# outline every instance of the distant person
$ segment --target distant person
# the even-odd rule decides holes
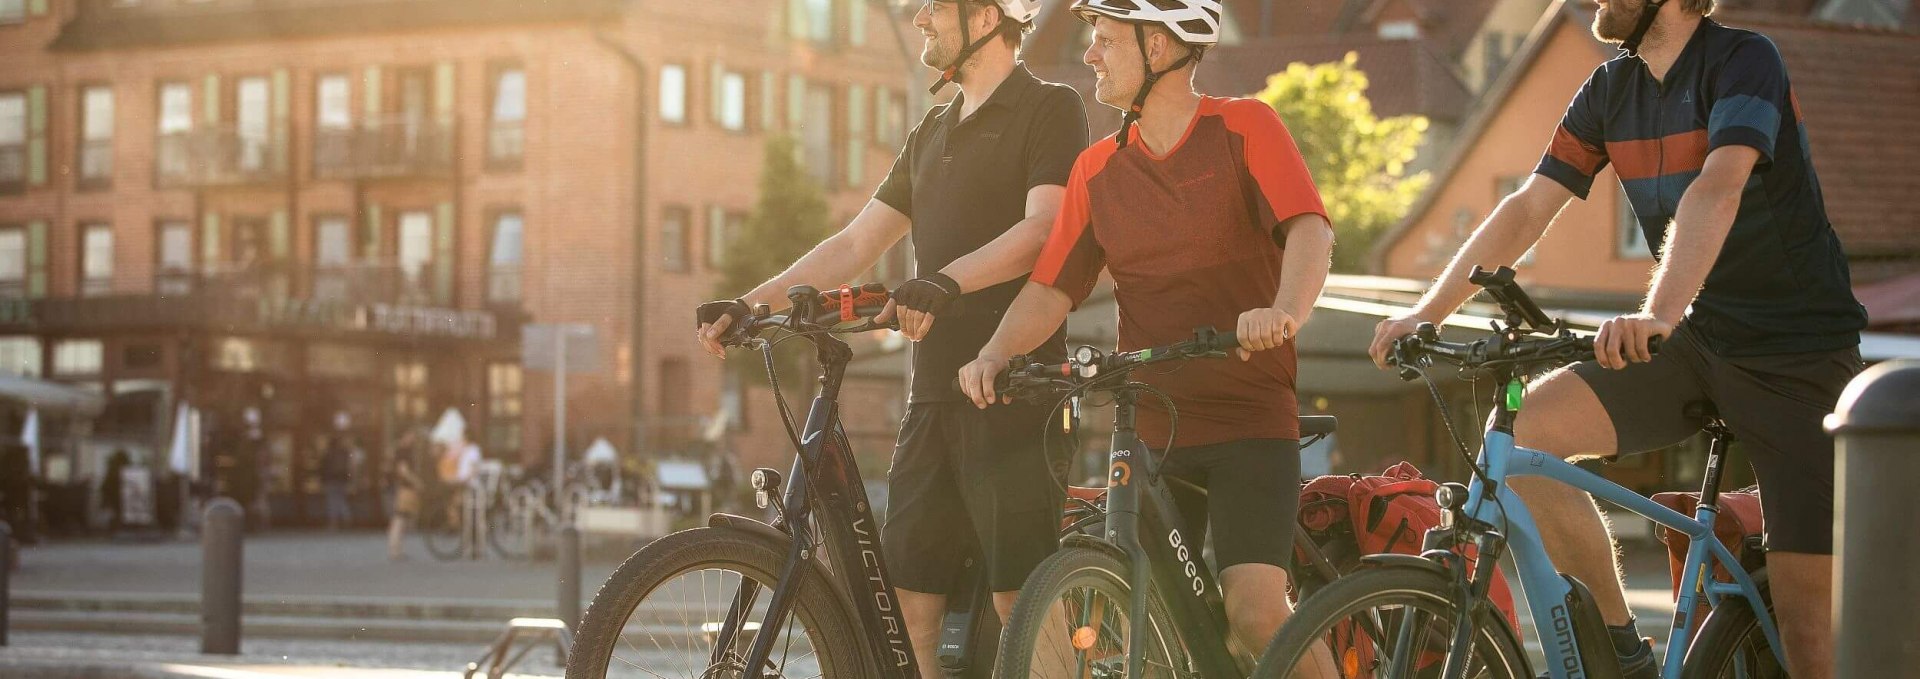
[[[15,537],[24,543],[32,543],[34,533],[30,514],[31,498],[34,481],[28,447],[16,441],[0,441],[0,519],[7,523]]]
[[[104,475],[99,485],[100,499],[100,506],[109,512],[109,524],[113,532],[119,532],[124,524],[124,496],[123,473],[132,461],[127,451],[121,449],[113,452],[109,458]]]
[[[394,493],[393,511],[388,530],[388,557],[390,561],[404,560],[405,556],[402,546],[406,531],[420,511],[421,501],[421,481],[415,469],[417,457],[416,447],[408,442],[414,435],[410,432],[402,439],[403,445],[395,450],[388,482]]]
[[[336,531],[343,525],[350,524],[352,519],[348,496],[351,479],[353,449],[344,432],[337,430],[328,440],[322,457],[319,471],[325,497],[325,511],[327,530]]]

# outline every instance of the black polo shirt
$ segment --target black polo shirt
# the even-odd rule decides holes
[[[932,107],[912,133],[874,197],[911,218],[917,272],[932,273],[993,241],[1025,218],[1027,191],[1040,185],[1065,185],[1076,157],[1088,143],[1088,126],[1082,100],[1070,86],[1037,80],[1023,65],[1018,65],[971,116],[960,120],[964,93],[951,103]],[[1004,313],[1027,279],[1023,277],[963,295],[957,310],[938,317],[927,337],[913,347],[912,402],[959,400],[951,385],[960,367],[971,361],[994,333]],[[1065,356],[1064,327],[1033,354],[1057,361]]]

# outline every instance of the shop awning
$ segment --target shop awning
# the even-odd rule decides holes
[[[105,398],[100,394],[56,383],[13,375],[0,375],[0,400],[13,401],[51,413],[72,414],[90,417],[98,415],[104,408]]]

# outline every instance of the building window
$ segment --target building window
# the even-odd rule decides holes
[[[816,43],[823,45],[831,44],[833,37],[833,0],[801,0],[803,12],[800,22],[804,29],[804,37]]]
[[[26,95],[20,92],[0,92],[0,187],[16,187],[24,185],[27,177],[27,143],[28,121]]]
[[[830,190],[834,185],[835,132],[833,122],[833,93],[830,88],[814,84],[807,84],[800,88],[804,104],[798,134],[801,142],[802,160],[810,174],[824,187]]]
[[[766,130],[778,129],[781,116],[780,108],[776,106],[780,77],[772,71],[760,73],[760,81],[758,101],[759,125],[761,129]]]
[[[122,367],[129,370],[150,370],[160,368],[164,355],[162,345],[155,343],[136,343],[122,346]]]
[[[30,337],[0,337],[0,373],[8,373],[37,379],[42,373],[42,345],[37,339]]]
[[[161,295],[183,295],[191,292],[193,285],[193,232],[190,222],[177,220],[159,222],[157,233],[157,248],[156,291]]]
[[[523,216],[517,211],[501,212],[495,219],[490,247],[488,289],[488,300],[495,302],[518,302],[521,298],[521,285],[524,236]]]
[[[684,272],[688,270],[688,233],[690,218],[690,211],[684,207],[673,206],[665,208],[661,226],[661,254],[663,267],[669,272]]]
[[[79,179],[81,187],[96,188],[109,186],[113,167],[113,144],[115,121],[114,95],[112,89],[103,85],[83,88],[81,95],[81,135],[78,152]]]
[[[734,235],[742,232],[746,218],[744,214],[727,212],[723,207],[716,205],[709,206],[706,233],[706,256],[707,264],[710,268],[717,269],[724,265],[726,252]]]
[[[62,377],[91,376],[100,374],[103,362],[103,343],[98,340],[65,340],[55,344],[53,373]]]
[[[162,176],[180,176],[186,174],[190,165],[186,135],[193,128],[193,89],[190,84],[179,82],[170,82],[160,85],[159,114],[157,125],[157,169]]]
[[[517,455],[522,447],[521,427],[523,408],[523,374],[521,366],[515,363],[490,363],[488,367],[487,380],[488,406],[487,433],[486,448],[491,452],[507,456]]]
[[[742,131],[746,130],[747,110],[746,80],[744,74],[733,72],[721,72],[716,85],[715,103],[716,107],[714,114],[717,123],[724,129],[731,131]]]
[[[26,0],[0,0],[0,24],[11,23],[16,23],[24,21],[26,14]]]
[[[405,423],[424,423],[428,417],[428,369],[426,363],[419,361],[402,361],[396,363],[393,368],[394,388],[394,413],[397,419]]]
[[[1416,22],[1409,20],[1388,21],[1379,25],[1377,31],[1380,38],[1386,40],[1412,40],[1420,38],[1420,28]]]
[[[350,82],[348,76],[341,74],[330,74],[319,77],[316,87],[316,122],[319,127],[331,129],[349,128],[352,124]]]
[[[674,64],[662,65],[660,74],[659,97],[659,115],[664,122],[675,124],[684,124],[687,120],[688,85],[685,66]]]
[[[866,140],[866,115],[868,111],[865,88],[856,84],[847,85],[845,144],[844,180],[846,187],[858,187],[864,184]]]
[[[397,259],[403,284],[404,298],[416,300],[431,299],[432,287],[432,270],[434,262],[433,221],[431,214],[424,211],[413,211],[400,214],[398,233]]]
[[[258,172],[269,168],[272,128],[270,120],[271,94],[269,78],[263,77],[246,77],[238,79],[235,92],[236,112],[235,123],[239,147],[238,166],[241,171]]]
[[[901,95],[891,90],[882,89],[875,92],[874,101],[875,115],[873,129],[873,140],[876,144],[891,149],[896,149],[904,143],[904,125],[905,105]]]
[[[351,220],[341,216],[326,216],[318,219],[315,224],[314,239],[314,272],[313,295],[316,299],[342,301],[352,298],[351,290],[357,278],[352,268],[354,235]]]
[[[490,126],[488,136],[488,157],[490,162],[504,166],[518,166],[522,158],[524,149],[524,123],[527,113],[525,71],[519,67],[501,67],[495,74]]]
[[[1618,207],[1616,232],[1619,236],[1616,240],[1617,254],[1620,259],[1634,260],[1652,258],[1653,254],[1641,225],[1628,195],[1622,185],[1617,194]]]
[[[88,296],[105,295],[112,291],[114,245],[112,227],[105,224],[91,224],[82,226],[81,278],[80,287],[82,295]]]
[[[0,297],[17,298],[27,296],[27,260],[28,254],[26,230],[16,226],[0,228]]]
[[[690,442],[698,429],[691,403],[691,377],[687,361],[679,358],[669,358],[661,360],[658,387],[660,423],[658,427],[665,445],[676,446]]]

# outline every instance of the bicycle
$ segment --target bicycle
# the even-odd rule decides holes
[[[568,679],[630,676],[729,679],[806,676],[918,679],[919,670],[878,541],[879,531],[840,419],[839,393],[853,351],[837,334],[863,332],[881,328],[870,321],[889,298],[884,286],[873,284],[823,293],[802,285],[788,290],[792,308],[778,315],[758,306],[727,332],[723,345],[760,349],[773,387],[773,393],[796,456],[787,476],[763,467],[750,475],[757,505],[774,513],[772,523],[728,514],[712,514],[707,526],[678,532],[647,545],[627,559],[600,588],[582,620],[566,663]],[[939,662],[949,676],[972,676],[984,668],[970,665],[995,638],[980,627],[992,614],[983,573],[962,572],[962,591],[950,596]],[[776,343],[804,337],[815,346],[820,365],[819,390],[798,432],[781,393],[771,350]]]
[[[1577,336],[1549,317],[1513,281],[1513,270],[1503,267],[1490,273],[1476,267],[1470,277],[1503,309],[1505,324],[1494,322],[1494,336],[1469,342],[1444,342],[1430,323],[1393,345],[1391,360],[1406,381],[1425,377],[1446,423],[1445,403],[1425,370],[1439,361],[1494,378],[1493,417],[1476,460],[1454,434],[1458,453],[1470,462],[1471,484],[1446,483],[1435,496],[1444,511],[1440,526],[1426,532],[1422,555],[1366,555],[1359,570],[1338,580],[1304,602],[1264,652],[1254,676],[1263,679],[1291,676],[1313,643],[1328,641],[1337,629],[1356,631],[1336,654],[1342,677],[1534,678],[1515,631],[1485,598],[1499,555],[1510,547],[1549,674],[1556,679],[1617,679],[1621,672],[1604,623],[1585,584],[1555,571],[1524,502],[1503,482],[1511,476],[1542,476],[1581,489],[1690,538],[1673,625],[1664,656],[1663,677],[1785,678],[1779,637],[1769,608],[1764,567],[1749,573],[1713,532],[1722,466],[1732,437],[1704,403],[1689,411],[1705,420],[1712,439],[1697,512],[1692,519],[1553,455],[1515,446],[1512,427],[1523,404],[1523,376],[1594,357],[1592,338]],[[1472,545],[1480,556],[1471,568],[1456,546]],[[1703,577],[1716,564],[1732,582]],[[1695,615],[1702,602],[1712,610],[1701,622]]]
[[[1065,364],[1034,365],[1017,356],[997,379],[996,392],[1023,399],[1062,395],[1062,401],[1090,393],[1110,394],[1116,410],[1104,503],[1090,502],[1075,527],[1102,526],[1102,532],[1074,532],[1063,539],[1061,550],[1042,562],[1022,587],[1002,641],[997,677],[1240,677],[1245,675],[1226,643],[1227,619],[1218,586],[1185,525],[1167,484],[1185,482],[1159,476],[1160,463],[1135,432],[1136,401],[1142,393],[1166,398],[1149,385],[1127,381],[1131,371],[1166,362],[1223,357],[1238,344],[1233,333],[1200,327],[1191,340],[1167,346],[1103,355],[1096,347],[1080,346]],[[1329,415],[1300,417],[1301,436],[1320,438],[1333,432],[1338,421]],[[1333,573],[1328,560],[1307,544],[1316,572]]]
[[[591,491],[585,484],[570,481],[562,491],[559,507],[552,506],[550,488],[545,479],[522,476],[503,487],[496,501],[488,508],[487,541],[495,553],[504,559],[523,560],[532,555],[566,526],[571,525],[580,508],[588,504]]]
[[[486,461],[477,468],[473,478],[462,484],[442,484],[433,491],[434,497],[420,514],[418,531],[429,553],[438,560],[479,559],[482,542],[488,541],[488,525],[495,522],[492,517],[499,512],[500,503],[492,500],[499,493],[501,468],[498,462]]]

